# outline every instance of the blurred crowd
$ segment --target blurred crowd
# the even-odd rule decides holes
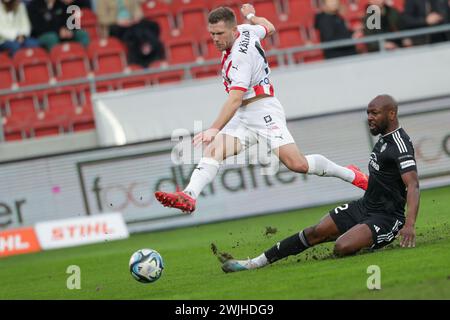
[[[7,51],[12,57],[20,48],[30,48],[39,46],[45,48],[49,51],[58,43],[66,41],[76,41],[87,47],[91,41],[87,32],[82,29],[72,28],[67,23],[72,13],[67,10],[69,6],[75,5],[81,8],[88,8],[94,10],[98,18],[101,31],[101,38],[111,36],[119,38],[128,48],[128,59],[130,64],[138,64],[146,67],[150,62],[164,58],[164,47],[159,38],[160,30],[158,24],[143,18],[141,7],[143,0],[98,0],[94,1],[88,0],[0,0],[0,51]]]
[[[369,0],[367,7],[373,5],[378,6],[380,15],[379,26],[375,25],[376,21],[374,17],[375,11],[370,10],[365,10],[366,13],[362,20],[359,28],[351,28],[348,23],[344,18],[347,7],[343,6],[339,0],[322,0],[322,11],[315,16],[315,27],[319,33],[322,42],[345,39],[358,38],[365,36],[378,35],[391,32],[401,31],[434,26],[450,23],[450,0],[404,0],[404,10],[400,11],[393,6],[393,2],[389,0]],[[450,32],[444,32],[442,33],[436,33],[424,36],[416,36],[412,38],[397,39],[384,42],[384,50],[392,50],[401,47],[409,47],[415,45],[435,43],[450,40]],[[337,57],[356,54],[358,49],[354,46],[350,46],[333,49],[324,50],[324,54],[326,59]],[[378,42],[374,42],[366,45],[367,51],[375,51],[380,50]]]
[[[67,22],[71,14],[67,12],[68,6],[75,5],[81,8],[89,8],[96,13],[102,39],[110,36],[118,38],[128,47],[128,63],[147,67],[152,61],[165,59],[164,46],[160,38],[160,26],[155,22],[144,18],[142,7],[145,0],[0,0],[0,51],[6,51],[12,56],[21,48],[43,47],[50,51],[56,44],[66,41],[76,41],[87,47],[91,40],[88,33],[82,29],[75,29],[68,27]],[[338,0],[318,0],[321,5],[321,12],[316,14],[314,24],[322,42],[359,37],[450,23],[450,0],[405,0],[403,12],[394,7],[391,0],[369,0],[368,5],[375,5],[380,8],[381,18],[380,28],[369,28],[372,12],[361,19],[361,27],[356,29],[349,26],[344,13],[349,10],[348,3],[344,5]],[[450,40],[450,32],[426,35],[384,42],[384,49],[388,50],[420,44],[433,43]],[[358,50],[354,45],[340,48],[323,50],[325,57],[330,58],[355,54]],[[366,46],[367,51],[376,51],[380,49],[378,43],[371,43]],[[167,2],[171,0],[160,0]]]

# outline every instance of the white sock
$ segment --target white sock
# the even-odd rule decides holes
[[[355,173],[351,170],[347,168],[340,166],[321,155],[315,154],[311,155],[307,155],[306,158],[308,162],[309,169],[308,170],[308,174],[322,176],[333,177],[337,177],[343,180],[351,183],[355,178]]]
[[[183,192],[189,194],[192,198],[196,199],[198,197],[205,186],[214,180],[215,176],[216,176],[220,166],[220,164],[216,159],[203,157],[198,164],[196,168],[192,173],[190,181],[188,185]]]
[[[269,263],[267,258],[264,253],[259,256],[249,260],[246,266],[247,268],[252,269],[259,268],[265,266]]]

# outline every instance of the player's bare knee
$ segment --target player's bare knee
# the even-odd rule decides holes
[[[295,172],[300,173],[307,173],[308,169],[308,165],[307,162],[296,160],[288,160],[285,164],[288,168],[289,169]]]
[[[353,254],[356,251],[352,245],[347,242],[343,241],[338,241],[335,243],[334,250],[334,254],[338,256],[344,256]]]

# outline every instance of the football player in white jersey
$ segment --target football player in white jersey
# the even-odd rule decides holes
[[[342,167],[318,154],[303,156],[287,128],[284,109],[274,94],[274,88],[269,78],[270,70],[260,40],[275,33],[275,26],[265,18],[256,16],[255,8],[249,4],[243,4],[241,12],[251,24],[237,25],[234,13],[230,8],[220,7],[210,12],[208,19],[208,30],[218,50],[222,51],[222,73],[224,84],[228,97],[218,116],[210,128],[196,135],[193,141],[195,145],[206,144],[203,155],[197,167],[193,172],[189,183],[184,190],[171,193],[160,191],[155,192],[155,198],[165,206],[177,208],[189,214],[195,210],[196,200],[203,188],[214,179],[223,160],[237,154],[264,139],[285,166],[295,172],[322,176],[337,177],[365,190],[368,182],[367,176],[354,166]]]

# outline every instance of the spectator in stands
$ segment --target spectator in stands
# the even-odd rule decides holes
[[[113,36],[123,40],[125,32],[143,19],[143,13],[141,7],[141,2],[138,0],[98,0],[96,4],[97,14],[101,28],[102,37]]]
[[[325,0],[323,4],[321,13],[316,14],[315,19],[315,28],[319,31],[321,42],[334,41],[334,40],[351,39],[353,34],[351,30],[347,26],[345,20],[339,15],[340,5],[340,0]],[[324,49],[324,55],[326,59],[351,55],[356,54],[356,50],[354,46],[346,46],[337,48],[329,49]]]
[[[402,15],[397,9],[392,6],[388,5],[386,0],[368,0],[368,6],[373,5],[380,7],[381,15],[380,28],[374,27],[370,25],[369,20],[372,16],[374,12],[367,13],[363,19],[364,25],[364,36],[378,35],[386,33],[400,31],[403,27],[403,20]],[[388,50],[392,50],[402,46],[402,39],[394,39],[396,40],[384,41],[384,49]],[[372,42],[367,44],[368,51],[379,51],[379,46],[378,42]]]
[[[145,68],[151,63],[155,61],[164,59],[165,56],[164,47],[159,37],[160,33],[160,29],[158,24],[152,21],[147,20],[143,20],[124,33],[124,41],[128,49],[128,62],[131,64],[138,64]]]
[[[146,67],[152,62],[164,58],[164,47],[159,38],[160,32],[159,25],[155,22],[144,19],[140,0],[99,0],[97,3],[97,12],[100,23],[103,28],[103,36],[111,35],[118,38],[124,42],[128,49],[128,62],[131,64],[137,64]]]
[[[75,41],[80,42],[83,46],[88,46],[89,42],[89,37],[86,31],[79,29],[70,30],[67,26],[67,22],[70,16],[67,12],[67,6],[63,1],[57,0],[33,0],[28,7],[28,11],[32,26],[32,35],[38,38],[41,45],[42,46],[49,50],[58,43],[64,41]]]
[[[30,38],[31,26],[25,5],[18,0],[1,0],[0,5],[0,51],[7,50],[12,57],[19,48],[38,47],[39,43],[36,39]]]
[[[450,5],[448,0],[406,0],[404,11],[406,27],[411,29],[418,28],[437,26],[437,25],[450,23]],[[441,42],[450,40],[450,32],[445,32],[443,33],[435,33],[430,35],[413,37],[414,44],[421,44]]]

